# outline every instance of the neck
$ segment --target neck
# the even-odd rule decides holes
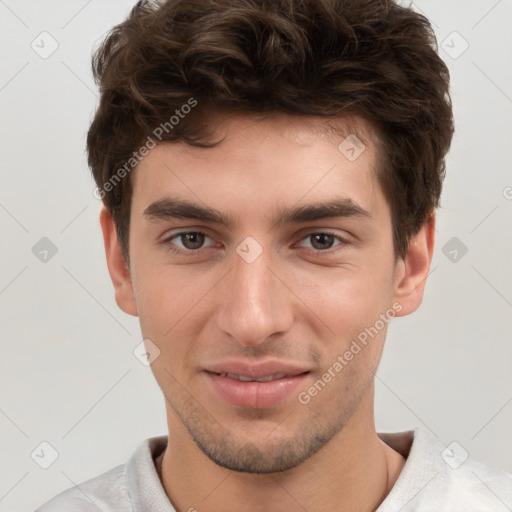
[[[160,475],[164,489],[178,512],[224,512],[229,502],[229,509],[244,512],[264,511],[269,512],[291,511],[326,512],[344,510],[361,512],[374,511],[390,492],[406,460],[378,438],[373,421],[373,392],[371,396],[365,397],[351,419],[338,434],[317,453],[296,467],[279,473],[253,474],[236,472],[220,467],[208,458],[196,445],[188,432],[177,418],[169,418],[169,443],[161,459]],[[361,418],[371,419],[362,423]]]

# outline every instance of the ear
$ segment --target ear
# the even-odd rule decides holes
[[[109,272],[115,291],[115,296],[116,302],[120,309],[126,313],[134,316],[138,316],[138,312],[129,268],[122,253],[113,219],[105,206],[103,206],[100,212],[100,223],[103,235],[107,264]]]
[[[435,215],[433,212],[430,219],[426,222],[415,236],[411,238],[406,255],[398,260],[395,270],[394,301],[398,301],[402,306],[402,310],[395,316],[405,316],[415,311],[421,304],[423,297],[424,290],[432,259],[435,237]]]

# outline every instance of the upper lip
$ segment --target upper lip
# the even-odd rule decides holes
[[[219,374],[228,373],[255,378],[265,377],[270,375],[283,374],[287,376],[295,376],[310,371],[307,367],[276,360],[269,360],[257,362],[251,362],[236,360],[231,360],[209,365],[205,368],[206,371]]]

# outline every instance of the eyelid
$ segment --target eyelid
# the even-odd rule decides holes
[[[215,243],[212,237],[209,236],[205,231],[198,229],[187,229],[171,233],[167,233],[163,238],[161,243],[168,248],[176,245],[172,240],[186,234],[194,233],[203,235],[207,238],[213,241],[214,243],[206,246],[203,246],[197,249],[189,249],[182,247],[177,246],[173,249],[175,252],[191,254],[194,253],[198,253],[202,250],[213,246]]]
[[[162,242],[164,242],[181,235],[193,233],[197,233],[205,235],[206,237],[213,238],[208,234],[208,230],[203,227],[188,227],[184,228],[178,228],[167,230],[164,234],[159,237]]]
[[[350,242],[346,239],[348,238],[341,235],[328,229],[317,229],[319,230],[309,231],[299,240],[299,243],[312,236],[316,234],[324,234],[332,236],[339,241],[339,244],[335,245],[329,249],[323,250],[311,248],[307,248],[319,254],[321,253],[326,254],[330,253],[335,251],[337,247],[348,244]]]
[[[192,254],[199,253],[203,250],[213,247],[216,242],[202,229],[189,228],[166,234],[163,238],[161,243],[169,249],[177,253],[186,254]],[[328,254],[337,250],[339,250],[335,248],[345,245],[349,243],[348,237],[345,237],[331,230],[318,228],[318,229],[306,231],[299,239],[298,244],[315,234],[324,234],[332,236],[340,242],[331,248],[324,250],[305,247],[316,254]],[[193,233],[201,234],[213,241],[214,243],[197,249],[189,249],[177,246],[172,240],[178,238],[182,235]]]

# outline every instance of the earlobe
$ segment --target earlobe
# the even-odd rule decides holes
[[[138,312],[134,294],[130,271],[122,253],[113,219],[105,206],[103,206],[100,212],[100,223],[103,234],[104,244],[108,269],[112,282],[114,286],[116,302],[120,309],[126,313],[134,316],[138,316]]]
[[[394,291],[394,301],[398,301],[402,306],[402,310],[395,316],[405,316],[415,311],[421,304],[423,297],[424,290],[432,259],[435,236],[435,214],[433,213],[430,218],[422,227],[417,234],[412,237],[410,241],[407,253],[397,264],[396,269]]]

